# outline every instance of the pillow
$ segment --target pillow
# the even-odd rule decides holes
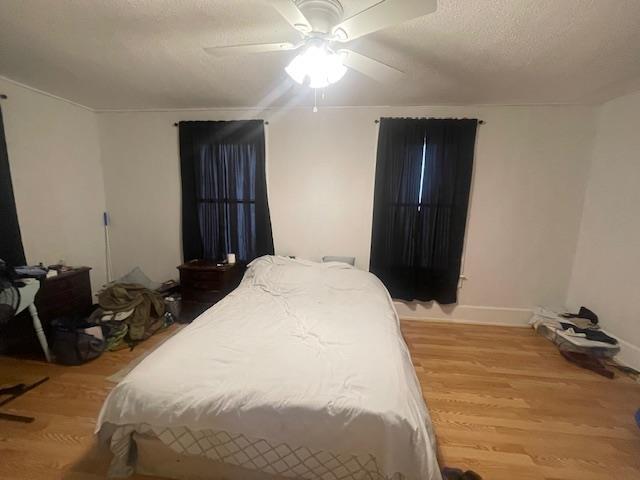
[[[332,256],[331,256],[326,256],[322,257],[322,262],[339,262],[346,263],[353,266],[355,265],[355,257]]]
[[[146,275],[140,268],[141,267],[136,267],[131,271],[127,274],[111,283],[119,283],[138,284],[150,290],[157,290],[163,284],[150,280]]]

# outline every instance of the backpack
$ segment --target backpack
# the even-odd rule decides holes
[[[101,327],[94,323],[89,323],[82,319],[66,317],[62,317],[51,321],[52,333],[52,345],[51,349],[56,362],[65,365],[79,365],[99,357],[105,349],[105,342]]]

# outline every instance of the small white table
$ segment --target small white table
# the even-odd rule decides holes
[[[28,278],[19,280],[25,285],[18,288],[20,295],[20,302],[16,311],[16,315],[27,307],[32,318],[33,324],[35,330],[40,344],[46,358],[47,362],[51,362],[51,357],[46,336],[45,336],[35,303],[35,297],[40,287],[40,283],[37,279],[31,278]]]

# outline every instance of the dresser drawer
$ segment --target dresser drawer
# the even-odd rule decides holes
[[[92,305],[91,288],[89,273],[90,268],[81,268],[61,273],[57,276],[48,278],[42,283],[35,302],[40,316],[43,321],[49,321],[55,318],[65,316],[81,316],[86,314]]]
[[[217,290],[208,290],[186,289],[182,289],[182,302],[191,302],[212,304],[216,303],[223,298],[229,292],[225,292]]]
[[[189,288],[205,290],[220,290],[224,288],[225,284],[225,279],[220,276],[212,276],[208,277],[204,276],[200,276],[200,278],[194,278],[193,276],[181,275],[180,281],[183,288]]]
[[[55,297],[59,295],[63,295],[73,290],[74,286],[74,283],[71,278],[62,278],[58,279],[54,277],[45,280],[40,292],[41,297]]]
[[[43,320],[49,320],[65,316],[85,315],[91,306],[91,303],[84,298],[80,297],[76,298],[70,297],[72,298],[61,299],[57,299],[54,301],[43,304],[38,310],[39,317]]]
[[[192,261],[178,267],[180,274],[180,281],[183,309],[182,322],[187,316],[189,321],[210,306],[218,302],[239,285],[246,266],[240,264],[219,266],[212,262],[202,261]]]
[[[189,269],[181,270],[181,279],[184,279],[186,281],[209,281],[213,279],[223,279],[228,272],[224,271],[209,270],[205,270],[201,271]]]

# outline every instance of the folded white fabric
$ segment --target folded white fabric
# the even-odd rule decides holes
[[[563,331],[568,336],[585,338],[588,336],[584,333],[580,333],[576,332],[575,331],[573,328],[569,328]]]

